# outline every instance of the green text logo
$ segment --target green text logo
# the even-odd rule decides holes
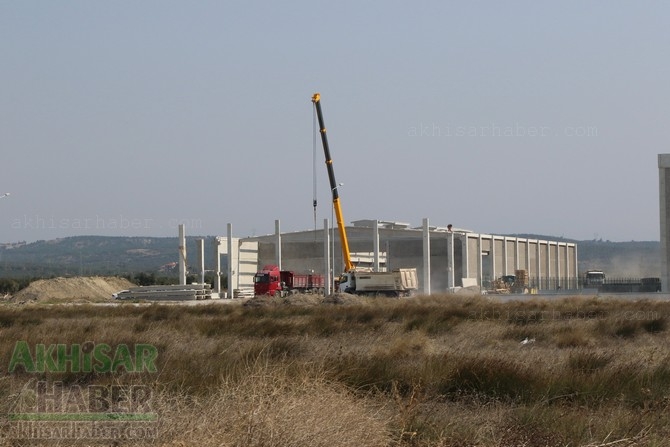
[[[139,372],[146,372],[155,373],[157,369],[155,363],[158,353],[155,346],[148,344],[136,344],[131,348],[125,344],[120,344],[113,347],[104,343],[96,344],[92,342],[88,342],[81,344],[36,344],[33,351],[26,341],[18,341],[15,345],[7,372],[12,373],[18,370],[23,370],[29,373],[40,373],[49,372],[53,373],[74,372],[90,373]]]

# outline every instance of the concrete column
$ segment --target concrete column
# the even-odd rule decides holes
[[[548,240],[546,244],[547,245],[546,254],[547,252],[546,267],[546,272],[545,276],[547,280],[547,289],[549,289],[549,280],[551,273],[551,245],[552,245]]]
[[[375,219],[373,226],[373,250],[374,254],[373,263],[373,271],[378,272],[380,271],[380,264],[379,241],[379,221]]]
[[[538,238],[537,243],[537,255],[535,260],[535,264],[537,264],[537,288],[542,290],[542,244],[540,240]]]
[[[275,224],[276,250],[275,249],[276,257],[276,264],[279,268],[280,272],[282,270],[282,266],[281,262],[282,260],[281,243],[281,239],[280,220],[275,220]]]
[[[213,241],[214,246],[215,264],[215,291],[217,296],[221,297],[221,271],[220,254],[220,250],[221,240],[219,237],[215,237]]]
[[[331,287],[334,283],[333,278],[331,265],[330,246],[330,241],[329,220],[324,218],[324,257],[325,285],[324,292],[325,296],[329,296],[331,293]]]
[[[575,245],[574,250],[574,272],[575,282],[576,280],[575,288],[579,288],[579,281],[578,260],[578,250],[577,245]]]
[[[570,288],[570,272],[569,249],[569,244],[566,243],[564,253],[564,268],[563,273],[564,279],[565,277],[564,284],[565,288]]]
[[[503,263],[502,267],[503,271],[503,275],[507,275],[509,274],[508,267],[508,256],[507,241],[507,237],[503,237]]]
[[[198,239],[197,241],[198,245],[199,259],[199,263],[201,276],[200,283],[204,285],[205,279],[205,270],[204,249],[204,239]]]
[[[668,202],[670,199],[670,154],[658,154],[659,180],[660,230],[661,282],[662,292],[667,293],[670,289],[670,207]]]
[[[431,254],[430,247],[430,242],[429,219],[424,217],[423,222],[423,282],[424,286],[423,290],[424,294],[429,295],[431,294],[430,279],[430,258]]]
[[[556,268],[557,286],[561,287],[562,285],[561,270],[561,258],[560,254],[561,250],[561,244],[557,242],[556,247]]]
[[[483,289],[483,268],[482,261],[483,263],[482,248],[482,238],[481,234],[478,234],[477,247],[478,258],[477,267],[477,271],[478,285]]]
[[[463,267],[462,270],[462,276],[466,278],[470,278],[469,259],[469,238],[466,232],[463,239],[465,242],[462,246],[462,263]]]
[[[234,291],[237,287],[236,275],[236,271],[234,263],[233,248],[233,241],[232,224],[228,222],[227,227],[227,242],[228,264],[228,296],[231,298],[235,298]]]
[[[491,265],[491,281],[493,281],[497,278],[496,261],[495,237],[495,236],[491,235],[491,239],[490,246],[491,248],[489,254]]]
[[[447,235],[447,257],[448,255],[447,264],[448,265],[447,272],[447,286],[449,292],[453,292],[455,285],[454,277],[455,273],[454,270],[455,265],[454,256],[454,234],[450,231]]]
[[[179,224],[179,285],[186,285],[186,262],[187,264],[186,251],[185,225],[183,224]]]

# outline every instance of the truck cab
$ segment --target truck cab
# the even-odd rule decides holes
[[[600,286],[604,284],[605,280],[605,273],[600,270],[590,270],[585,273],[584,278],[584,286]]]
[[[356,290],[356,282],[355,275],[351,272],[343,272],[340,276],[337,282],[338,284],[338,290],[343,293],[354,293]]]
[[[281,273],[277,265],[265,265],[263,269],[254,276],[254,295],[267,295],[269,296],[282,295],[283,286],[281,280]]]
[[[325,277],[321,274],[317,274],[312,271],[304,274],[286,270],[279,270],[279,267],[275,265],[265,265],[263,269],[254,276],[254,295],[259,296],[284,297],[290,294],[301,293],[322,293],[325,285]]]

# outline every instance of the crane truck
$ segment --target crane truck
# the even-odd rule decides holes
[[[333,207],[339,233],[344,264],[344,271],[341,275],[338,282],[340,292],[365,295],[408,296],[418,288],[417,272],[415,268],[398,269],[388,272],[376,272],[359,270],[353,264],[351,257],[342,211],[337,183],[335,177],[332,158],[331,158],[321,106],[320,93],[315,93],[312,98],[318,121],[332,196]]]

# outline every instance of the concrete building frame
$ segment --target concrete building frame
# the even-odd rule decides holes
[[[577,244],[571,242],[536,239],[499,235],[484,234],[447,227],[428,227],[428,219],[424,219],[422,227],[414,228],[405,223],[371,220],[360,220],[347,227],[347,235],[354,262],[383,270],[413,267],[417,269],[422,292],[443,293],[462,287],[477,286],[487,289],[493,280],[504,275],[514,275],[516,270],[525,270],[531,287],[540,290],[575,290],[579,288]],[[277,234],[240,239],[258,244],[258,269],[267,264],[276,264],[280,252],[282,269],[325,274],[324,244],[328,244],[329,236],[325,221],[324,229],[284,233],[279,238]],[[338,234],[335,234],[332,270],[336,275],[343,269],[343,263]],[[426,251],[431,254],[427,257],[423,256]]]

